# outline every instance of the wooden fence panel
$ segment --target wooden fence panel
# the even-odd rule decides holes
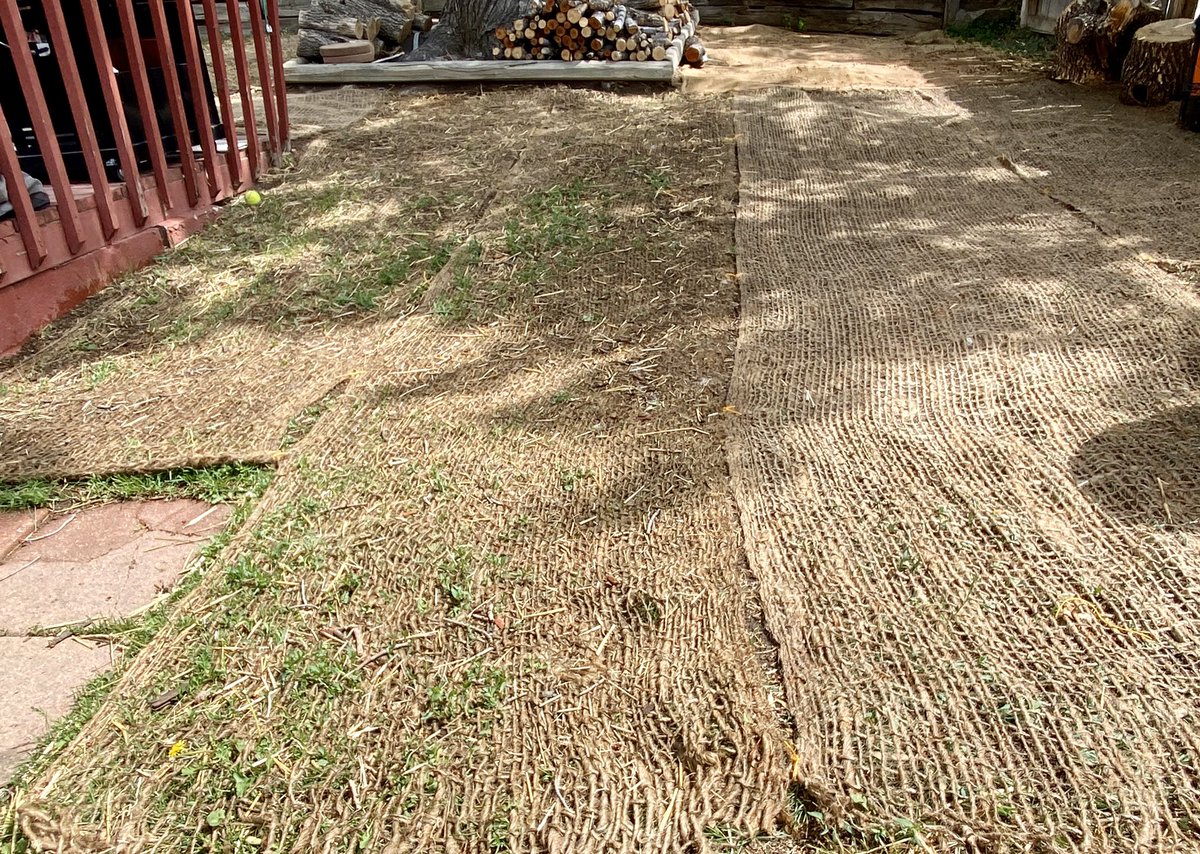
[[[78,208],[66,170],[58,140],[32,57],[27,45],[26,31],[21,19],[16,0],[0,0],[0,23],[7,43],[18,47],[10,51],[20,86],[28,107],[32,126],[42,160],[54,191],[55,201],[64,235],[71,252],[76,252],[81,248],[83,240]],[[9,185],[11,191],[24,192],[23,178],[18,185]]]

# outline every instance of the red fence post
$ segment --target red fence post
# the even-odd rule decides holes
[[[84,0],[81,4],[95,60],[98,79],[102,90],[108,116],[113,130],[130,206],[135,223],[140,226],[147,220],[148,212],[129,129],[117,84],[112,58],[96,0]]]
[[[247,136],[248,155],[252,180],[256,180],[260,170],[260,144],[257,134],[249,75],[249,71],[239,11],[239,0],[225,0],[238,80],[238,85],[242,108],[243,120]]]
[[[164,212],[170,209],[171,203],[167,163],[160,130],[157,120],[157,108],[150,90],[145,60],[141,48],[140,37],[131,0],[116,0],[122,31],[122,37],[129,63],[144,134],[156,183],[156,191]]]
[[[210,191],[210,196],[214,199],[228,195],[228,187],[219,168],[211,119],[208,109],[207,89],[205,85],[204,65],[198,42],[198,36],[193,15],[191,0],[177,0],[179,22],[183,37],[185,58],[192,95],[193,114],[197,123]]]
[[[268,146],[273,163],[278,164],[278,154],[280,150],[278,141],[277,120],[272,90],[273,80],[269,57],[266,48],[266,39],[265,28],[259,0],[248,0],[253,41],[255,46],[255,57],[258,70],[268,137]]]
[[[82,240],[78,210],[62,157],[56,134],[50,119],[49,111],[29,48],[25,29],[15,0],[0,0],[0,22],[13,59],[18,79],[29,110],[31,122],[42,158],[53,188],[60,221],[70,252],[75,253],[81,248]],[[23,193],[23,180],[9,189]]]
[[[71,112],[92,187],[94,201],[104,237],[111,238],[117,229],[106,175],[91,117],[82,87],[80,74],[60,4],[55,1],[43,4],[51,39],[51,47],[56,56],[64,84]]]
[[[180,158],[180,166],[189,202],[193,206],[197,204],[200,195],[196,177],[196,164],[191,142],[191,135],[189,127],[165,14],[165,0],[151,0],[148,4],[154,28],[157,48],[167,89],[167,100],[175,133],[176,145]]]
[[[47,255],[39,224],[30,198],[25,188],[24,178],[16,153],[12,136],[2,109],[0,107],[0,173],[5,179],[7,196],[14,209],[17,229],[21,236],[31,267],[36,268],[42,264]]]
[[[241,191],[240,151],[235,117],[233,110],[218,21],[215,0],[202,0],[203,11],[218,99],[227,146],[226,159],[233,192]]]
[[[267,0],[268,18],[271,30],[272,61],[275,77],[275,88],[278,111],[278,128],[280,152],[290,150],[290,125],[283,69],[283,61],[278,0]]]

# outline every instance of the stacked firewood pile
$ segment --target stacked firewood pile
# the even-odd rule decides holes
[[[410,44],[413,32],[427,33],[434,23],[432,18],[422,13],[420,2],[409,0],[312,0],[310,7],[300,11],[297,56],[314,62],[329,61],[331,56],[361,47],[368,59],[398,52]]]
[[[608,0],[545,0],[540,12],[496,29],[495,34],[498,43],[492,50],[493,57],[500,59],[556,60],[662,61],[670,58],[698,66],[706,60],[704,46],[695,33],[699,15],[688,0],[636,0],[623,4]]]

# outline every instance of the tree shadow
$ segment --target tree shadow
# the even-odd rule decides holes
[[[1084,443],[1072,459],[1072,470],[1083,493],[1101,509],[1123,522],[1156,528],[1195,530],[1200,526],[1200,406],[1187,406],[1171,409],[1151,418],[1116,425]]]

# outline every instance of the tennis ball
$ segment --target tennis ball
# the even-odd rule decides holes
[[[244,198],[247,204],[251,206],[258,206],[262,201],[262,195],[256,190],[251,189],[244,194]]]

